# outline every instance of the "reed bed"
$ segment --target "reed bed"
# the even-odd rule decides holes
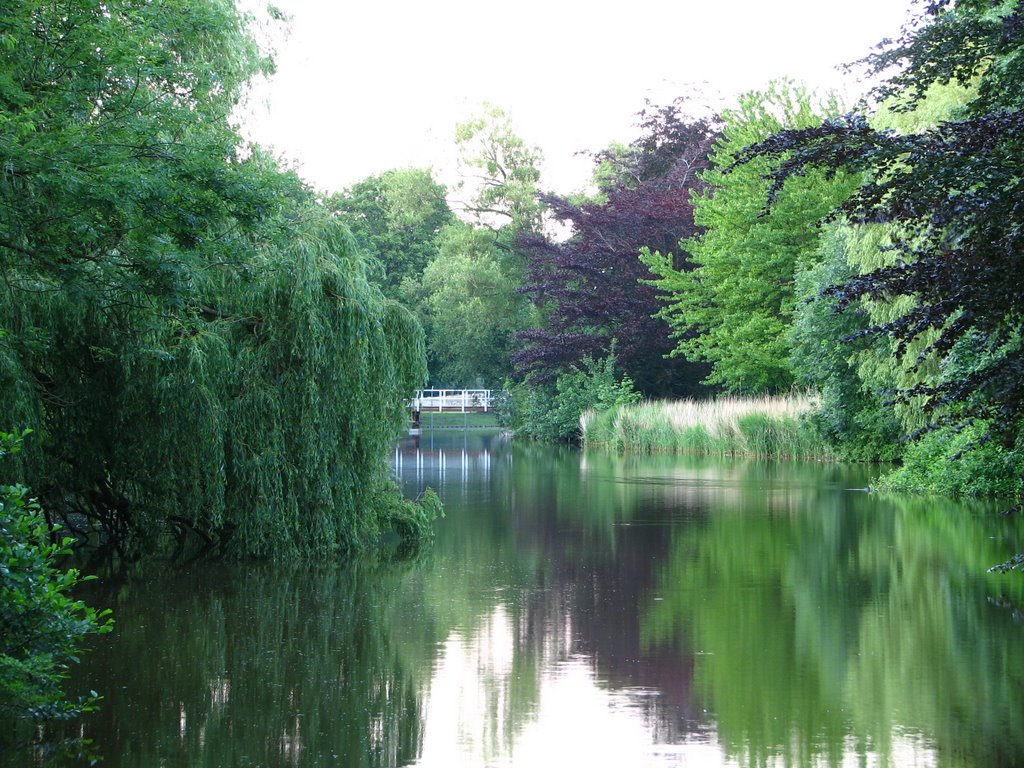
[[[811,395],[791,394],[786,396],[726,397],[709,400],[652,401],[618,406],[604,412],[589,410],[581,414],[581,434],[585,445],[611,447],[624,452],[667,452],[767,458],[833,459],[828,449],[801,418],[816,407],[817,399]]]

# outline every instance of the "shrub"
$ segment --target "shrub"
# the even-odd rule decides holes
[[[881,489],[893,491],[940,494],[950,496],[999,496],[1018,497],[1024,490],[1024,446],[1019,444],[1011,450],[993,441],[983,441],[988,426],[981,422],[977,422],[959,431],[946,427],[930,432],[906,447],[902,466],[882,477],[878,484]]]
[[[580,439],[582,414],[592,411],[597,412],[607,411],[618,405],[638,402],[641,396],[635,391],[632,379],[628,376],[616,377],[614,346],[605,358],[597,359],[585,357],[580,366],[574,366],[557,377],[554,387],[539,385],[522,385],[513,392],[514,412],[513,424],[517,433],[548,441],[564,441]]]
[[[62,688],[70,664],[76,663],[86,634],[109,632],[113,625],[108,610],[99,612],[70,596],[70,591],[83,579],[76,569],[60,570],[56,561],[70,553],[71,538],[57,538],[58,528],[48,524],[38,504],[29,498],[27,489],[19,485],[0,486],[0,713],[37,718],[71,717],[92,709],[99,697],[94,691],[75,702],[68,700]],[[0,432],[0,457],[19,450],[21,437]]]

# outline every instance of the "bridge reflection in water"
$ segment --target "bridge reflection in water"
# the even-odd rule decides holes
[[[433,479],[440,481],[450,474],[465,479],[471,475],[482,480],[490,477],[491,470],[493,442],[505,443],[504,436],[496,432],[483,435],[464,432],[457,436],[452,434],[436,435],[431,431],[411,435],[402,438],[396,443],[391,463],[397,477],[416,480]],[[511,460],[511,454],[506,454],[506,459]]]

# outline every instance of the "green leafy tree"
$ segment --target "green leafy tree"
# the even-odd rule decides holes
[[[838,455],[859,459],[900,459],[906,443],[900,437],[921,428],[926,421],[920,402],[893,400],[893,391],[936,379],[942,372],[936,364],[908,366],[906,358],[896,358],[892,341],[884,337],[865,338],[863,331],[874,324],[894,320],[913,303],[908,297],[888,302],[859,301],[840,308],[835,298],[820,295],[830,286],[842,283],[860,273],[896,262],[891,224],[852,224],[844,220],[831,223],[823,234],[820,261],[797,270],[798,303],[793,328],[793,368],[799,385],[821,392],[821,406],[812,418],[817,429]],[[892,99],[870,118],[873,125],[906,133],[925,130],[957,113],[971,97],[971,88],[950,84],[934,84],[911,111]],[[933,333],[913,343],[913,355],[924,352],[935,337]]]
[[[426,332],[431,382],[436,386],[499,385],[511,372],[510,358],[514,335],[534,322],[530,303],[518,292],[523,280],[521,260],[512,245],[516,233],[541,227],[541,207],[537,199],[540,152],[520,139],[506,113],[488,104],[483,115],[456,127],[456,142],[463,181],[458,187],[468,196],[461,204],[466,220],[448,221],[433,240],[436,255],[424,268],[421,276],[407,276],[399,287],[398,296],[416,310]]]
[[[463,202],[465,211],[480,223],[497,228],[510,225],[517,232],[540,231],[543,211],[537,197],[542,155],[538,148],[527,144],[517,133],[509,116],[497,106],[485,104],[483,115],[456,126],[456,143],[459,154],[459,168],[464,180],[460,187],[469,193],[469,199]]]
[[[651,283],[661,290],[665,304],[659,315],[671,325],[678,344],[673,354],[711,363],[712,371],[706,382],[733,392],[755,393],[785,391],[795,381],[789,359],[789,336],[796,304],[795,275],[797,268],[815,261],[820,237],[816,224],[852,191],[856,183],[849,174],[811,173],[788,183],[768,216],[763,216],[768,163],[733,166],[738,151],[778,130],[818,124],[823,117],[837,114],[841,106],[832,94],[819,102],[805,89],[784,81],[772,84],[767,91],[743,94],[736,108],[722,112],[723,132],[711,155],[712,168],[700,175],[711,188],[694,196],[694,220],[705,232],[680,244],[691,256],[686,268],[674,267],[672,255],[647,251],[640,257],[658,278]]]
[[[514,342],[514,334],[529,325],[532,316],[530,305],[518,290],[521,280],[515,254],[496,245],[494,232],[457,222],[447,226],[439,237],[439,255],[424,271],[422,286],[424,311],[428,333],[428,351],[432,382],[439,386],[499,385],[511,372],[509,358]]]
[[[22,485],[2,485],[0,489],[0,715],[40,718],[71,717],[93,708],[99,697],[95,692],[74,702],[68,698],[64,686],[70,665],[77,662],[87,635],[107,633],[113,628],[109,610],[97,611],[69,594],[83,578],[76,569],[60,569],[58,561],[70,553],[71,538],[60,536],[59,528],[50,525],[38,504]],[[0,432],[0,460],[21,449],[21,436]]]
[[[130,290],[157,295],[188,290],[188,267],[198,259],[234,260],[240,230],[225,214],[252,222],[268,202],[246,174],[236,174],[240,142],[228,119],[251,77],[269,68],[231,3],[218,1],[149,3],[138,0],[88,1],[64,5],[14,0],[5,4],[0,31],[0,108],[0,153],[6,170],[0,179],[0,246],[4,268],[28,265],[102,296],[123,292],[113,301],[142,303],[145,299],[122,295]]]
[[[746,150],[740,160],[775,164],[769,202],[790,178],[814,172],[861,172],[863,183],[840,209],[851,222],[884,223],[891,228],[892,241],[887,260],[824,291],[842,306],[867,301],[889,309],[866,329],[864,335],[891,337],[898,366],[914,378],[895,393],[903,403],[919,403],[928,427],[959,431],[981,426],[981,441],[997,440],[1003,451],[1019,452],[1024,416],[1024,375],[1022,261],[1022,179],[1019,160],[1024,132],[1023,7],[1020,2],[991,3],[980,0],[933,0],[911,19],[900,38],[883,45],[865,61],[873,74],[896,72],[878,87],[875,96],[892,99],[892,111],[909,113],[923,103],[934,86],[954,84],[969,90],[965,105],[937,124],[903,133],[877,126],[858,114],[811,127],[781,132]]]
[[[386,294],[394,299],[400,297],[400,286],[404,280],[420,280],[424,269],[437,256],[439,232],[454,219],[446,199],[447,189],[435,181],[428,169],[395,169],[363,180],[328,200],[328,206],[338,212],[355,237],[360,249],[382,271],[378,281]]]
[[[839,312],[834,301],[815,298],[828,286],[848,278],[855,270],[856,252],[862,250],[877,254],[885,237],[879,228],[858,228],[836,223],[828,226],[822,239],[820,261],[799,268],[796,278],[797,303],[791,335],[792,365],[797,385],[820,392],[822,402],[811,418],[817,431],[837,455],[860,460],[894,460],[899,458],[901,423],[884,392],[888,388],[878,376],[865,380],[865,371],[874,367],[874,362],[890,360],[892,349],[886,340],[860,344],[857,350],[843,340],[864,330],[870,323],[869,311],[863,306],[849,306]]]
[[[573,200],[581,205],[587,202],[607,203],[609,195],[620,189],[635,189],[643,180],[643,169],[642,147],[637,144],[627,144],[617,141],[611,143],[602,151],[594,155],[595,164],[591,174],[591,181],[597,192],[596,197]]]
[[[192,542],[241,556],[334,553],[357,548],[389,526],[414,529],[418,509],[404,505],[383,464],[388,445],[403,420],[404,400],[426,377],[421,330],[413,317],[370,284],[364,260],[354,249],[351,235],[301,182],[256,147],[244,147],[229,118],[249,78],[267,67],[234,4],[220,0],[156,3],[131,0],[54,5],[17,0],[7,5],[0,27],[0,149],[0,268],[6,289],[0,296],[0,396],[17,428],[31,427],[40,438],[20,460],[21,475],[53,514],[110,546],[130,558],[167,541]]]

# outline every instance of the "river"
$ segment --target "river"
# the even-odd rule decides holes
[[[411,557],[373,557],[342,565],[208,563],[159,568],[89,584],[88,601],[114,610],[118,626],[84,657],[72,685],[102,692],[102,707],[65,735],[89,739],[85,757],[63,758],[49,748],[7,754],[0,765],[80,765],[99,757],[106,768],[278,766],[414,766],[421,768],[664,766],[1007,766],[1024,764],[1024,574],[989,575],[987,567],[1024,548],[1024,526],[992,506],[867,493],[870,467],[736,461],[682,457],[633,457],[512,443],[493,433],[435,431],[402,440],[391,460],[407,494],[436,487],[447,507],[433,546]]]

